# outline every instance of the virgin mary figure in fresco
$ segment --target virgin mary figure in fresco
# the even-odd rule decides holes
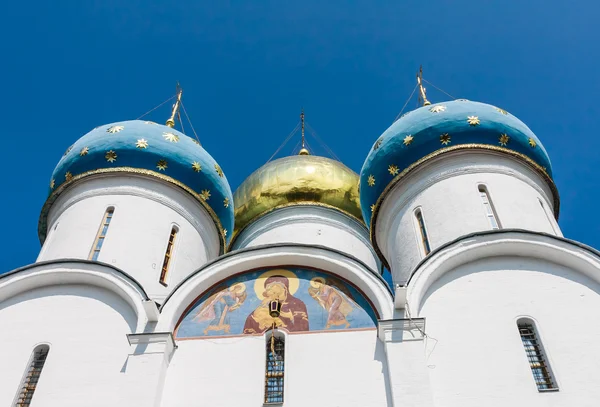
[[[199,322],[209,321],[208,326],[203,330],[204,335],[208,335],[212,331],[222,331],[226,334],[230,332],[230,319],[229,314],[239,308],[244,302],[246,298],[246,287],[244,283],[236,283],[229,287],[216,292],[207,299],[202,305],[193,319],[194,321]]]
[[[337,326],[344,325],[344,328],[349,328],[351,323],[347,320],[347,316],[354,310],[357,305],[351,297],[350,293],[345,288],[343,284],[336,284],[335,278],[326,280],[322,277],[315,277],[310,282],[310,286],[308,289],[310,296],[316,300],[319,304],[327,313],[327,320],[325,329],[329,329],[333,326]]]
[[[273,327],[273,322],[278,327],[284,328],[290,332],[309,331],[309,326],[307,308],[303,301],[293,296],[290,290],[290,282],[288,278],[282,275],[273,274],[268,277],[264,280],[264,291],[259,297],[263,297],[262,301],[258,307],[247,317],[244,327],[244,334],[253,334],[262,333]],[[282,304],[280,316],[276,318],[271,317],[269,313],[269,303],[274,300],[279,300]]]

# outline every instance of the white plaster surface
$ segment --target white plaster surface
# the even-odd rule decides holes
[[[37,261],[65,258],[88,259],[105,212],[108,207],[114,207],[114,213],[98,261],[108,263],[121,269],[139,281],[152,299],[160,302],[184,278],[210,260],[218,256],[219,246],[216,228],[204,208],[184,192],[161,181],[138,176],[112,175],[107,176],[89,177],[67,189],[53,205],[48,217],[49,233]],[[159,279],[170,233],[174,225],[179,228],[167,277],[167,287],[160,284]]]

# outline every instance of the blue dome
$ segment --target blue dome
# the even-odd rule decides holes
[[[201,147],[197,141],[169,127],[146,121],[134,120],[108,124],[96,128],[82,137],[68,149],[53,171],[50,183],[50,195],[43,208],[38,230],[42,241],[45,239],[47,211],[59,194],[71,183],[86,176],[100,173],[119,172],[139,173],[159,178],[182,188],[195,197],[209,212],[221,234],[223,249],[233,229],[234,221],[232,192],[225,176],[216,161]]]
[[[376,217],[377,212],[383,198],[395,183],[419,164],[444,152],[466,149],[483,149],[507,153],[526,162],[543,176],[554,190],[550,160],[544,147],[534,133],[521,121],[504,110],[487,104],[462,100],[455,100],[422,107],[406,114],[390,126],[374,144],[363,166],[360,176],[360,194],[362,211],[365,222],[371,229],[373,235],[372,217]]]

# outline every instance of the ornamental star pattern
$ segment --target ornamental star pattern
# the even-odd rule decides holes
[[[372,204],[370,207],[372,214],[374,212],[375,208],[375,204]]]
[[[499,138],[499,144],[502,146],[506,146],[508,143],[510,139],[510,137],[506,134],[501,134]]]
[[[136,142],[136,148],[145,149],[148,147],[148,141],[142,138],[143,139],[138,139]]]
[[[80,152],[79,155],[82,157],[88,154],[89,152],[89,147],[85,146],[87,147],[83,147]]]
[[[223,230],[224,236],[227,236],[228,231],[226,231],[228,230],[224,228]]]
[[[535,148],[537,145],[536,141],[534,139],[530,138],[528,140],[529,145],[533,148]]]
[[[446,110],[446,106],[442,105],[435,105],[437,106],[433,106],[428,110],[433,113],[437,113],[442,112]]]
[[[106,131],[111,134],[117,133],[123,130],[124,128],[124,126],[116,125],[118,126],[113,126],[109,127]]]
[[[67,181],[71,181],[73,178],[73,176],[71,172],[67,171],[65,174],[65,180]]]
[[[203,169],[202,168],[200,163],[195,161],[195,162],[192,163],[192,168],[195,172],[199,172]]]
[[[164,132],[163,135],[164,139],[170,142],[174,142],[175,143],[179,141],[179,136],[171,132]]]
[[[195,144],[200,145],[200,143],[197,139],[193,138],[191,139]]]
[[[147,121],[144,123],[149,124],[157,125],[158,124],[152,121]]]
[[[51,179],[50,183],[50,187],[52,190],[55,186],[55,179],[53,179],[55,178]]]
[[[381,146],[382,142],[382,138],[379,138],[375,143],[373,147],[373,150],[376,150]]]
[[[451,141],[451,136],[447,133],[440,135],[440,140],[441,144],[446,145],[448,145]]]
[[[497,107],[494,108],[499,112],[504,115],[506,115],[509,113],[505,110]]]
[[[201,191],[200,196],[204,201],[208,201],[211,195],[210,190],[206,189]]]
[[[157,162],[157,166],[158,170],[163,171],[165,171],[168,167],[167,161],[163,159],[162,159]]]
[[[399,169],[396,165],[392,164],[388,166],[388,172],[393,176],[397,175],[399,171]]]
[[[468,116],[467,122],[468,120],[469,125],[474,126],[476,126],[480,124],[480,121],[478,117],[476,116]]]
[[[73,146],[72,145],[68,147],[64,154],[65,157],[71,150],[72,150]]]
[[[112,163],[116,161],[117,159],[117,155],[115,151],[111,150],[105,154],[105,157],[107,161]]]
[[[403,144],[407,146],[411,144],[414,138],[412,135],[407,135],[403,140]]]
[[[375,178],[372,174],[370,175],[369,176],[367,181],[369,186],[371,186],[371,187],[375,185]]]
[[[228,208],[230,204],[230,202],[229,198],[226,197],[223,202],[225,208]]]
[[[219,176],[219,177],[223,177],[223,172],[221,168],[218,164],[215,164],[214,167],[216,171]]]

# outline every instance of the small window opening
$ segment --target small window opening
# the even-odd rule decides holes
[[[31,360],[23,378],[21,387],[14,404],[15,407],[25,407],[30,406],[32,398],[36,389],[39,379],[49,351],[49,345],[40,345],[33,350]]]
[[[160,279],[159,281],[162,285],[167,286],[167,282],[166,282],[170,264],[171,262],[173,248],[178,231],[176,227],[173,227],[170,234],[164,258],[163,265],[161,270]]]
[[[500,226],[496,212],[488,192],[486,187],[483,185],[479,185],[478,190],[483,203],[484,209],[489,222],[493,230],[497,230],[500,229]]]
[[[106,235],[114,213],[114,209],[112,207],[107,209],[105,213],[93,246],[90,254],[89,259],[94,261],[98,260],[99,255],[106,237]]]
[[[556,391],[558,388],[554,379],[549,365],[542,345],[537,334],[534,324],[530,321],[524,320],[518,322],[518,328],[525,351],[536,385],[539,391]]]
[[[421,239],[423,249],[425,253],[425,255],[428,255],[431,251],[427,233],[425,226],[423,217],[422,213],[420,209],[418,209],[415,213],[416,218],[418,223]]]
[[[544,204],[542,200],[538,198],[538,201],[541,207],[544,212],[549,223],[554,233],[558,235],[559,233],[555,224],[556,221],[547,208]]]
[[[285,345],[285,339],[272,332],[270,336],[267,337],[266,346],[266,360],[265,383],[265,393],[264,404],[283,404],[284,388],[284,375],[285,361],[284,357]]]

